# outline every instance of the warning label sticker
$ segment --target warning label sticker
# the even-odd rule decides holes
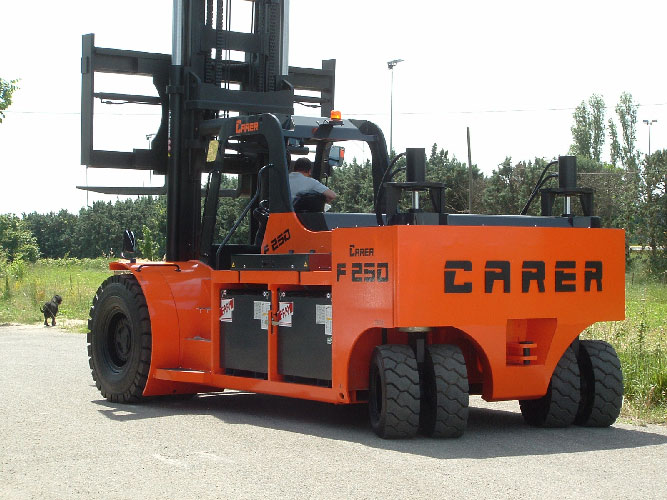
[[[261,329],[265,329],[268,330],[269,319],[270,305],[270,301],[254,301],[253,308],[253,318],[256,320],[260,320],[261,324]]]
[[[220,322],[232,322],[232,314],[234,310],[234,298],[230,299],[221,299],[220,308]]]
[[[330,305],[316,304],[316,324],[324,325],[325,329],[325,335],[328,336],[327,343],[331,344],[332,328],[332,306]]]
[[[279,302],[279,307],[276,315],[278,322],[278,326],[288,327],[292,327],[292,321],[294,310],[294,302]]]

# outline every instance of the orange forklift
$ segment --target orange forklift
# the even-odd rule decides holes
[[[88,347],[92,375],[101,394],[112,402],[136,402],[149,396],[239,390],[342,404],[368,404],[371,428],[382,438],[407,438],[419,432],[431,437],[459,437],[466,428],[469,394],[480,394],[486,401],[518,400],[527,424],[549,427],[612,425],[621,409],[624,382],[615,349],[603,341],[579,340],[580,333],[594,322],[624,319],[624,231],[602,228],[593,211],[593,191],[576,185],[576,158],[565,155],[546,167],[527,205],[540,196],[541,216],[446,214],[444,184],[425,181],[425,149],[410,149],[390,161],[382,131],[370,121],[347,119],[334,109],[335,61],[323,61],[321,69],[289,67],[286,60],[289,1],[251,1],[252,23],[248,33],[230,31],[230,0],[174,0],[174,47],[172,56],[95,47],[93,34],[83,36],[82,164],[92,167],[147,169],[166,176],[164,188],[86,187],[93,191],[124,194],[167,194],[167,260],[160,262],[119,261],[109,264],[114,273],[97,290],[90,313]],[[313,178],[325,180],[340,157],[341,146],[350,140],[363,143],[371,155],[375,213],[335,213],[325,211],[322,197],[311,193],[293,199],[288,180],[290,158],[314,153]],[[105,151],[93,149],[94,99],[161,106],[162,122],[149,150]],[[142,96],[95,91],[95,72],[151,76],[158,96]],[[220,228],[216,215],[223,197],[248,199],[232,227]],[[322,117],[294,116],[294,103],[321,106]],[[405,156],[405,182],[395,181],[400,157]],[[236,175],[237,189],[222,189],[224,176]],[[126,231],[124,248],[130,258],[134,247],[133,235]],[[239,243],[236,231],[244,224],[248,239]],[[563,214],[554,215],[556,200],[563,199]],[[543,187],[552,177],[558,177],[558,187]],[[581,202],[576,216],[572,200]],[[557,165],[559,174],[546,174]]]

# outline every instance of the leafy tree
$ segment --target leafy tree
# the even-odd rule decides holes
[[[667,272],[667,258],[664,251],[667,246],[667,198],[665,194],[667,179],[667,150],[660,150],[645,158],[643,172],[643,200],[640,211],[640,220],[638,232],[642,242],[650,246],[649,267],[650,272],[657,276]]]
[[[533,162],[522,161],[513,165],[511,158],[507,157],[492,173],[491,177],[487,179],[484,194],[484,213],[491,214],[519,214],[527,201],[540,175],[546,164],[545,160],[538,158]],[[539,198],[533,202],[528,213],[534,215],[539,214]]]
[[[615,108],[621,125],[622,139],[620,151],[621,151],[621,159],[626,169],[636,169],[639,155],[635,145],[636,138],[637,106],[634,102],[631,94],[624,92],[621,96],[619,102]]]
[[[590,126],[590,114],[586,102],[582,101],[575,109],[573,114],[574,124],[571,128],[574,143],[571,145],[570,152],[575,155],[578,155],[591,158],[592,132]]]
[[[60,210],[58,213],[52,212],[45,214],[39,214],[35,212],[28,214],[23,214],[23,219],[30,230],[35,237],[41,252],[41,256],[47,258],[61,258],[73,253],[73,236],[78,220],[77,216],[68,212],[67,210]]]
[[[216,216],[216,226],[214,240],[215,243],[221,243],[228,234],[245,207],[249,201],[249,197],[244,196],[237,198],[224,197],[219,199],[218,208]],[[232,236],[229,242],[235,244],[250,244],[250,219],[253,215],[251,210],[240,224]],[[236,177],[223,174],[220,185],[222,190],[229,190],[236,189],[239,181]]]
[[[23,220],[15,215],[8,214],[6,215],[0,215],[0,246],[3,250],[2,254],[8,261],[25,260],[32,262],[36,261],[39,255],[39,249],[37,245],[36,240]]]
[[[580,156],[592,159],[598,162],[600,161],[605,139],[605,124],[604,120],[606,108],[603,98],[597,94],[593,94],[588,101],[582,101],[573,114],[574,124],[571,128],[574,142],[570,149],[570,153]]]
[[[622,180],[623,188],[620,201],[622,209],[621,218],[621,225],[626,231],[626,261],[630,264],[630,255],[629,248],[631,241],[636,241],[639,212],[641,177],[639,167],[639,155],[635,145],[636,138],[637,106],[633,101],[631,94],[624,92],[621,96],[619,102],[615,108],[621,129],[621,140],[619,144],[620,159],[624,172]]]
[[[610,118],[608,122],[610,141],[610,155],[611,163],[616,167],[621,159],[621,148],[620,144],[618,140],[618,134],[615,122]]]
[[[440,182],[445,184],[445,210],[450,213],[462,213],[468,211],[469,172],[467,164],[459,161],[455,157],[449,158],[449,152],[442,149],[438,150],[437,144],[433,144],[430,155],[427,161],[427,181]],[[473,186],[472,201],[473,213],[481,209],[483,193],[483,175],[477,167],[473,165]]]
[[[148,260],[155,261],[160,259],[160,253],[159,255],[160,246],[158,242],[158,234],[147,225],[142,226],[143,239],[138,241],[138,248],[142,256]]]
[[[346,162],[333,170],[332,175],[329,181],[329,187],[338,194],[338,198],[334,202],[331,209],[337,212],[352,213],[370,213],[374,212],[374,198],[371,162],[368,160],[360,164],[355,157],[350,164]]]
[[[12,103],[13,94],[18,88],[17,84],[19,80],[10,80],[8,81],[0,78],[0,122],[1,124],[5,116],[4,111],[7,110]]]
[[[590,114],[590,120],[592,131],[591,158],[598,162],[600,162],[605,139],[605,118],[606,106],[603,98],[599,95],[594,94],[589,98]]]
[[[164,255],[164,236],[166,232],[166,207],[164,198],[140,197],[136,199],[120,200],[115,203],[98,201],[90,207],[82,208],[79,212],[72,236],[72,257],[88,257],[92,258],[104,255],[110,256],[119,255],[122,244],[122,234],[124,229],[133,229],[138,240],[144,239],[143,230],[144,225],[148,226],[153,233],[159,249],[157,256]]]
[[[334,169],[330,182],[330,187],[338,194],[338,198],[334,201],[333,210],[340,212],[351,213],[355,212],[370,213],[374,211],[374,198],[371,161],[360,163],[355,157],[351,163],[345,163],[341,166]],[[445,183],[445,207],[448,212],[467,212],[468,204],[469,177],[467,165],[449,156],[449,152],[433,144],[426,166],[426,181],[439,182]],[[474,211],[481,209],[484,177],[477,167],[473,165],[473,203]],[[405,159],[401,158],[396,162],[395,169],[399,170],[405,167]],[[404,180],[404,173],[400,173],[392,180],[397,181]],[[407,209],[407,202],[401,204],[402,209]]]
[[[595,189],[595,214],[600,217],[603,227],[622,227],[622,208],[623,186],[621,181],[624,174],[623,169],[601,162],[581,156],[577,156],[578,184],[583,187],[589,187]]]

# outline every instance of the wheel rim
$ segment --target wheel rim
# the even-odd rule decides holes
[[[124,313],[118,311],[109,318],[106,334],[107,339],[105,353],[110,366],[116,371],[122,370],[128,364],[132,350],[132,330],[130,321]]]

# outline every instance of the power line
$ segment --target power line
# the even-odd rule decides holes
[[[472,110],[429,111],[417,112],[401,112],[396,114],[407,116],[411,115],[424,116],[463,114],[492,114],[515,113],[544,112],[551,112],[574,111],[577,107],[553,107],[549,108],[524,108],[502,109]],[[11,114],[59,115],[80,115],[79,111],[63,111],[5,110],[4,113]],[[111,113],[97,112],[95,116],[161,116],[161,113],[133,113],[115,112]],[[387,115],[387,113],[345,113],[346,116],[380,116]],[[664,106],[667,106],[667,103],[653,103],[649,104],[636,104],[636,108]]]
[[[3,113],[13,114],[36,115],[48,115],[61,116],[63,115],[80,116],[81,112],[67,111],[25,111],[11,110],[7,110]],[[161,113],[109,113],[99,112],[94,114],[97,116],[161,116]]]
[[[419,115],[423,116],[428,115],[474,114],[512,113],[537,112],[545,112],[574,111],[577,107],[552,107],[550,108],[526,108],[504,109],[470,110],[433,111],[415,112],[400,112],[399,115]],[[378,116],[385,115],[388,113],[344,113],[348,116]],[[636,104],[636,108],[646,107],[663,106],[667,105],[667,103],[653,103],[651,104]]]

